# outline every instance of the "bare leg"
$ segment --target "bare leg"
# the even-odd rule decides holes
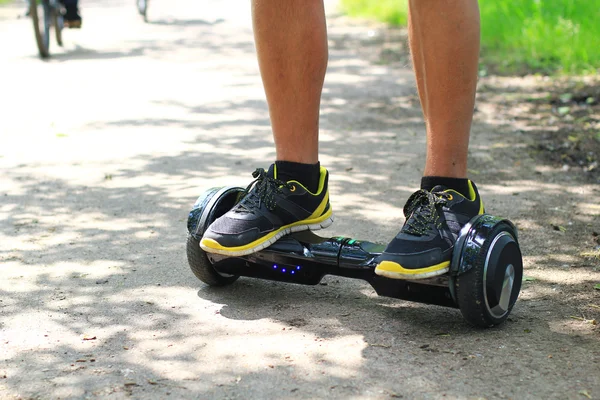
[[[477,77],[480,33],[478,0],[409,0],[409,38],[417,84],[427,130],[427,154],[424,175],[460,178],[466,178],[468,144],[474,106]]]
[[[318,138],[320,101],[328,57],[327,35],[323,0],[253,0],[252,9],[255,40],[261,74],[268,104],[278,160],[314,164],[318,162]]]

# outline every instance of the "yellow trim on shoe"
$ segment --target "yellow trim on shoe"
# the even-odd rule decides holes
[[[223,246],[213,239],[203,237],[200,243],[200,247],[207,252],[221,254],[231,256],[239,256],[253,253],[267,247],[283,236],[290,233],[310,229],[315,230],[328,227],[333,221],[331,207],[326,213],[317,218],[310,218],[284,226],[246,245],[233,247],[227,247]]]
[[[441,275],[449,270],[450,261],[446,261],[429,267],[417,269],[406,269],[399,264],[391,261],[383,261],[377,265],[375,269],[375,274],[393,279],[421,279]]]
[[[292,180],[288,181],[288,183],[292,183],[292,182],[299,185],[303,188],[309,193],[313,195],[319,195],[322,191],[324,189],[325,179],[327,175],[327,171],[324,167],[320,167],[320,176],[319,185],[317,191],[313,193],[297,180]]]
[[[477,197],[477,193],[476,193],[471,180],[468,180],[469,190],[470,201],[475,201]],[[479,199],[480,203],[480,207],[479,210],[478,215],[484,214],[484,205],[482,200],[481,199],[481,195]]]
[[[326,207],[329,202],[329,193],[327,192],[319,205],[316,209],[308,218],[309,220],[312,219],[319,217],[324,211]]]
[[[468,180],[469,192],[469,199],[467,200],[474,201],[476,198],[476,193],[471,181],[472,180]]]
[[[443,192],[452,192],[456,193],[462,197],[463,197],[468,201],[473,202],[477,200],[477,194],[474,189],[470,180],[468,180],[469,190],[469,196],[470,198],[465,197],[465,196],[453,189],[448,189]],[[479,196],[479,198],[480,206],[478,211],[478,215],[482,215],[485,211],[483,201],[481,200],[481,196]]]

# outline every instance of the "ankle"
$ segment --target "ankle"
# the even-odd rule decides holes
[[[471,191],[469,181],[467,178],[439,177],[441,176],[423,176],[421,180],[421,189],[431,191],[434,187],[439,185],[456,191],[468,199],[470,199],[471,195]]]
[[[318,189],[320,180],[320,163],[312,164],[308,164],[285,161],[275,161],[276,173],[276,178],[286,182],[292,180],[296,180],[313,193],[316,193]]]

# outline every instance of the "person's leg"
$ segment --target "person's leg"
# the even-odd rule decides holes
[[[328,52],[325,15],[322,0],[253,0],[252,10],[255,40],[261,74],[267,98],[278,160],[314,164],[318,162],[318,137],[320,98],[327,66]]]
[[[405,208],[406,223],[385,251],[376,270],[376,274],[401,279],[411,279],[425,278],[442,274],[448,270],[452,251],[459,229],[472,217],[483,212],[483,206],[475,187],[467,178],[467,157],[469,137],[473,114],[477,79],[480,34],[479,11],[477,0],[409,0],[409,40],[417,84],[426,126],[427,138],[427,148],[426,163],[420,191],[411,197]]]
[[[62,0],[61,2],[64,4],[66,11],[64,18],[65,20],[65,26],[71,28],[80,28],[82,24],[82,19],[79,13],[78,4],[78,0]]]
[[[427,130],[427,154],[424,175],[462,178],[466,178],[468,144],[474,106],[478,67],[480,33],[478,0],[409,0],[409,38],[417,84]]]
[[[256,176],[258,180],[254,187],[234,209],[212,223],[200,242],[204,251],[229,255],[244,255],[260,250],[287,233],[304,229],[317,229],[331,225],[332,216],[328,192],[328,173],[318,162],[319,107],[328,56],[325,14],[322,0],[252,0],[252,10],[255,40],[261,74],[268,104],[276,151],[276,160],[267,173],[259,172]]]

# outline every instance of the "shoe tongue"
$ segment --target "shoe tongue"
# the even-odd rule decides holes
[[[267,172],[267,175],[272,178],[275,179],[277,179],[276,169],[275,164],[271,164]]]

